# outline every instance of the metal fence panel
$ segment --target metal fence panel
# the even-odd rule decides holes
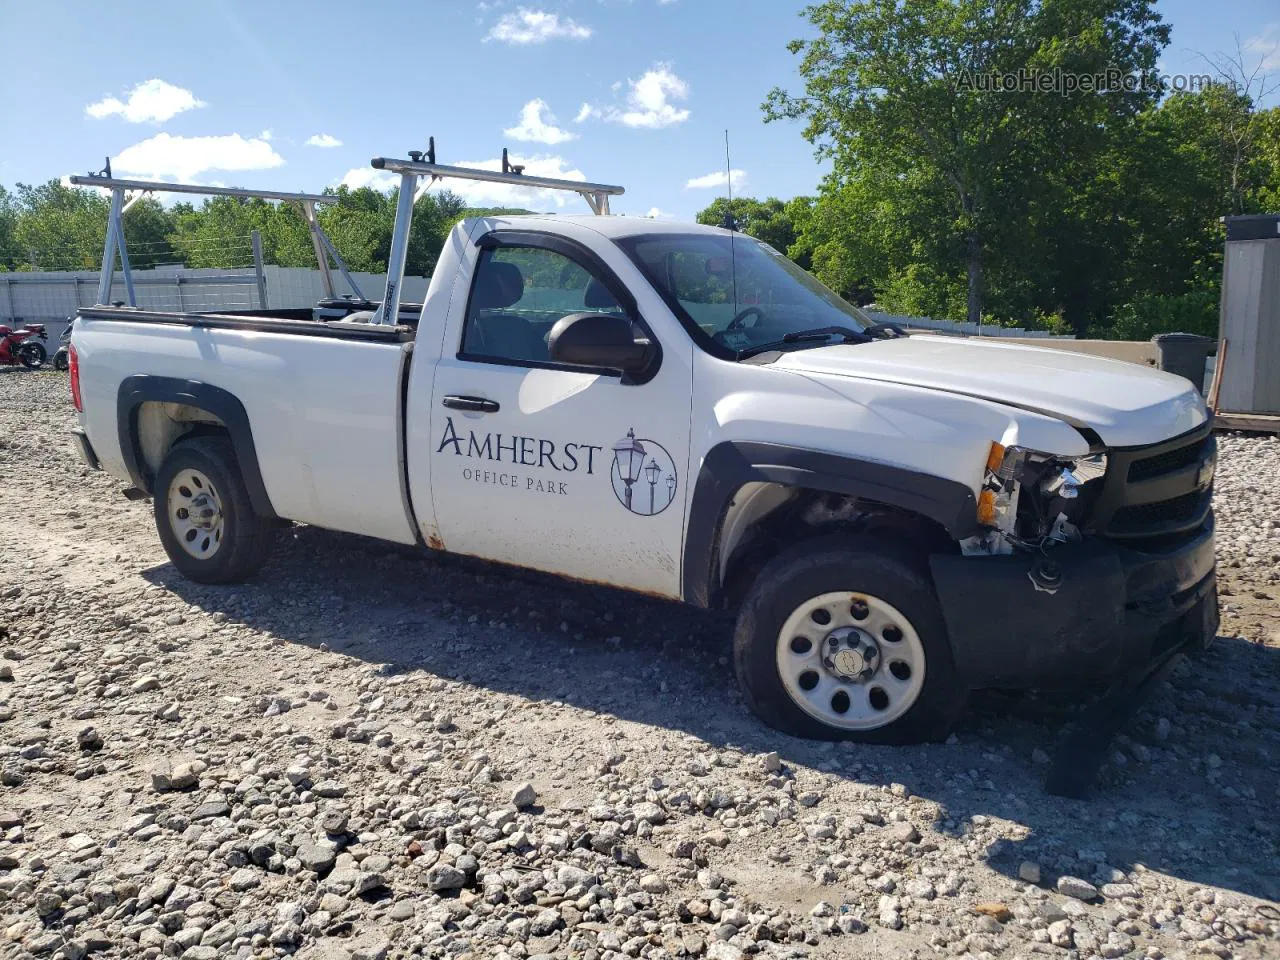
[[[219,312],[262,308],[258,277],[254,272],[164,267],[132,271],[138,306],[159,310]],[[0,273],[0,323],[64,321],[80,308],[93,305],[97,298],[100,274],[96,271]],[[317,268],[292,268],[269,265],[263,269],[268,305],[273,308],[311,307],[325,294],[321,272]],[[379,296],[385,285],[385,275],[357,273],[352,275],[366,295]],[[404,300],[421,301],[425,296],[428,278],[405,277]],[[110,301],[127,301],[122,277],[117,273],[111,290]],[[340,296],[348,292],[339,276],[334,281]]]

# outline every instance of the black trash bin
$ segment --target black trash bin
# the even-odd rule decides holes
[[[1217,343],[1216,339],[1188,333],[1175,332],[1156,335],[1152,339],[1159,353],[1159,366],[1161,370],[1179,375],[1189,380],[1203,393],[1206,359],[1216,352]]]

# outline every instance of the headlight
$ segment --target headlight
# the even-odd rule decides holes
[[[1039,491],[1046,496],[1067,499],[1075,499],[1079,497],[1081,489],[1088,483],[1104,476],[1106,471],[1107,457],[1101,453],[1071,461],[1055,460],[1039,481],[1038,486]]]
[[[1042,540],[1050,535],[1060,539],[1065,525],[1077,522],[1081,493],[1087,484],[1105,476],[1107,461],[1105,452],[1071,459],[1039,451],[993,443],[990,449],[977,509],[979,524],[1028,540]],[[1028,500],[1027,507],[1019,509],[1020,499],[1025,496]]]
[[[992,442],[989,452],[982,489],[979,495],[977,509],[977,521],[984,526],[1008,530],[1012,530],[1012,513],[1016,503],[1017,490],[1013,475],[1018,457],[1023,451],[1019,448],[1008,448],[997,442]]]

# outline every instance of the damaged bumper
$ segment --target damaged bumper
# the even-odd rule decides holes
[[[1212,515],[1198,531],[1161,546],[1146,544],[1140,549],[1095,537],[1053,548],[1048,556],[1056,567],[1048,577],[1035,567],[1041,558],[1025,554],[1002,556],[933,556],[930,561],[959,677],[970,687],[1024,688],[1099,685],[1136,671],[1180,647],[1209,644],[1217,632],[1218,618]]]

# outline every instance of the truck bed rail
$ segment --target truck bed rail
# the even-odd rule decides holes
[[[215,329],[230,329],[360,341],[387,342],[407,342],[414,339],[415,332],[412,327],[401,325],[381,325],[340,321],[321,321],[257,315],[245,315],[160,311],[154,311],[128,307],[109,307],[93,306],[80,309],[77,316],[89,320],[98,320],[173,325]]]

